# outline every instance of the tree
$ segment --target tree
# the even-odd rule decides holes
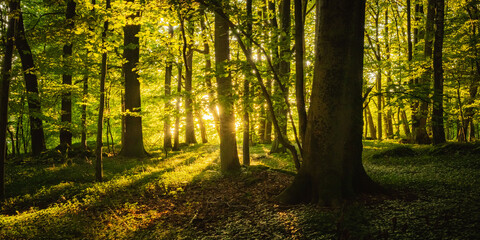
[[[304,34],[304,23],[303,4],[305,4],[303,0],[294,0],[295,29],[295,66],[296,70],[295,81],[296,103],[299,120],[299,129],[300,137],[303,144],[304,139],[307,121],[307,114],[305,104],[305,90],[304,75],[305,77],[304,68],[304,48],[305,43]]]
[[[316,0],[317,7],[315,47],[316,51],[311,103],[308,114],[308,120],[303,150],[304,162],[293,182],[279,197],[280,202],[289,203],[311,202],[329,206],[338,206],[343,199],[351,197],[358,193],[375,190],[376,186],[366,173],[362,164],[362,80],[363,58],[363,44],[365,9],[365,0],[340,0],[336,1]]]
[[[63,56],[64,72],[62,78],[62,84],[68,89],[62,94],[61,113],[61,118],[62,126],[60,130],[60,145],[67,147],[71,147],[72,143],[72,133],[71,129],[72,119],[72,110],[71,87],[72,83],[71,64],[70,65],[73,45],[70,38],[63,47]],[[72,30],[74,26],[74,20],[76,5],[75,1],[71,0],[67,0],[66,17],[66,22],[68,30]]]
[[[250,88],[249,83],[251,80],[251,68],[247,65],[245,72],[245,76],[243,92],[244,96],[243,101],[243,163],[246,167],[250,165],[250,124],[250,106],[249,108],[250,102],[249,98],[250,92]],[[247,18],[247,34],[251,36],[252,34],[252,0],[247,0],[246,4]],[[247,50],[251,58],[252,50],[251,43],[248,41]]]
[[[32,154],[35,155],[39,155],[42,151],[46,150],[45,137],[42,121],[40,117],[42,114],[38,88],[38,84],[36,72],[36,68],[30,46],[26,38],[23,20],[23,16],[20,5],[20,0],[14,0],[13,10],[16,14],[15,32],[15,43],[21,60],[25,83],[29,111]]]
[[[140,31],[141,25],[135,24],[140,16],[138,10],[136,13],[128,16],[127,19],[127,24],[124,28],[124,49],[123,56],[126,61],[123,65],[125,83],[125,107],[126,111],[125,116],[125,134],[121,152],[124,156],[144,156],[146,153],[144,149],[143,142],[142,122],[141,113],[140,85],[137,67],[139,60],[139,39],[138,34]],[[135,0],[128,0],[127,3],[133,3]]]
[[[6,137],[8,118],[8,111],[9,93],[11,74],[12,63],[14,46],[14,40],[15,18],[12,16],[10,16],[8,22],[7,28],[6,39],[4,50],[4,56],[2,64],[1,74],[0,91],[0,200],[3,200],[5,197],[5,167],[7,147],[6,141]],[[9,8],[12,14],[14,9],[16,9],[15,5],[15,1],[9,1]]]
[[[445,136],[443,113],[443,65],[443,49],[444,27],[444,0],[436,0],[435,23],[436,28],[435,31],[434,49],[433,56],[434,82],[433,105],[432,121],[433,139],[433,144],[440,144],[446,142]]]
[[[166,61],[165,80],[165,99],[166,97],[165,106],[165,111],[170,111],[171,109],[170,96],[171,98],[171,83],[173,64],[173,60],[171,54],[169,54]],[[167,113],[165,116],[164,125],[164,142],[163,146],[165,150],[166,151],[172,148],[171,138],[170,119],[170,118]],[[169,26],[169,34],[172,39],[173,37],[173,26]]]
[[[215,14],[215,50],[216,72],[219,113],[220,139],[220,153],[221,171],[225,173],[240,171],[240,165],[237,150],[235,124],[235,116],[233,102],[233,96],[232,79],[228,67],[230,51],[229,36],[229,25],[228,20],[217,11],[222,11],[221,8],[227,8],[228,4],[228,0],[225,0],[220,2],[217,10]]]
[[[102,153],[103,141],[102,137],[104,120],[105,93],[105,85],[107,70],[107,50],[103,49],[101,66],[100,83],[99,113],[98,116],[97,129],[96,148],[95,152],[96,158],[95,168],[96,170],[95,172],[96,180],[100,182],[103,180],[103,159]],[[108,30],[109,22],[107,19],[104,23],[104,28],[102,34],[102,43],[104,49]],[[106,8],[107,12],[111,7],[110,4],[110,0],[106,0]]]

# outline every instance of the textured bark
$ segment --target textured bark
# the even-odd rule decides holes
[[[38,84],[37,77],[35,73],[36,69],[30,46],[26,38],[23,20],[23,15],[20,8],[20,0],[15,0],[13,6],[15,11],[18,11],[18,18],[15,24],[15,44],[18,50],[20,56],[25,82],[29,112],[32,153],[35,156],[39,155],[42,151],[46,150],[45,139],[42,120],[39,118],[42,114],[38,88]]]
[[[220,135],[220,160],[221,170],[223,173],[236,172],[240,170],[240,165],[237,150],[235,124],[235,116],[233,102],[233,92],[232,81],[230,73],[227,69],[227,65],[229,60],[230,51],[229,40],[229,30],[228,19],[216,12],[215,15],[215,52],[216,68],[217,90],[219,105]],[[228,5],[228,1],[222,1],[221,6],[224,8]]]
[[[164,91],[165,95],[165,112],[167,112],[164,117],[164,140],[163,147],[166,151],[167,150],[172,148],[172,140],[170,122],[170,113],[172,109],[171,102],[170,104],[171,98],[171,83],[173,64],[173,57],[171,53],[170,52],[166,62],[165,79],[165,87]],[[169,26],[169,32],[170,38],[173,38],[173,26]],[[171,48],[171,45],[168,47]]]
[[[63,47],[63,68],[62,83],[67,90],[64,91],[62,95],[61,110],[61,118],[60,141],[60,145],[67,147],[71,147],[72,141],[72,131],[71,127],[72,123],[72,101],[71,97],[72,73],[71,59],[73,44],[71,41],[67,41],[67,43]],[[72,0],[67,0],[66,16],[67,28],[71,30],[74,26],[74,19],[76,7],[76,3]]]
[[[0,200],[3,200],[5,197],[5,165],[7,153],[6,135],[8,122],[8,112],[9,92],[11,76],[12,61],[13,57],[14,43],[14,38],[15,18],[9,18],[6,35],[6,40],[4,48],[4,56],[2,64],[1,74],[0,91]],[[10,11],[12,11],[15,9],[14,3],[9,3]],[[12,148],[13,146],[13,140],[12,142]]]
[[[291,186],[286,189],[278,198],[281,202],[292,204],[304,202],[315,203],[326,206],[339,206],[343,200],[352,197],[358,193],[375,190],[376,186],[366,174],[362,164],[362,79],[363,57],[363,39],[365,4],[364,0],[339,0],[335,1],[317,0],[317,16],[316,21],[317,31],[315,39],[316,55],[311,101],[304,145],[304,163]]]
[[[444,0],[436,0],[435,35],[433,58],[434,78],[433,108],[432,121],[433,143],[436,144],[446,143],[443,117],[443,68],[442,63],[443,49],[444,27]]]
[[[296,73],[295,80],[296,102],[297,109],[299,120],[299,131],[302,144],[304,139],[307,121],[307,115],[305,103],[305,90],[304,75],[305,77],[304,68],[305,65],[304,58],[305,41],[304,36],[304,22],[303,5],[302,7],[303,0],[294,0],[295,30],[295,63]]]
[[[125,80],[125,107],[126,111],[125,116],[125,135],[122,147],[121,154],[125,156],[138,157],[144,156],[146,152],[145,152],[143,143],[142,120],[140,115],[141,111],[140,87],[140,83],[138,79],[138,70],[135,69],[139,61],[139,37],[136,35],[139,33],[141,26],[129,23],[124,28],[124,44],[125,48],[123,53],[123,57],[126,61],[123,65],[123,69]],[[139,13],[137,13],[126,17],[129,19],[139,17]],[[133,2],[133,0],[129,0],[126,2]]]

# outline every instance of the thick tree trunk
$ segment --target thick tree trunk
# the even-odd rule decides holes
[[[170,101],[171,101],[171,83],[173,64],[173,58],[172,53],[169,53],[166,64],[165,77],[165,87],[164,91],[165,95],[165,112],[167,112],[164,117],[164,139],[163,148],[167,151],[172,148],[172,140],[170,122],[170,115],[172,108]],[[170,38],[174,39],[173,38],[173,26],[169,26],[169,32]],[[170,44],[169,49],[172,48]]]
[[[30,46],[26,38],[23,20],[23,15],[20,6],[20,0],[15,0],[14,3],[15,11],[18,11],[18,18],[15,25],[15,44],[18,50],[22,64],[22,68],[24,75],[27,95],[27,99],[29,110],[30,129],[32,152],[33,156],[39,155],[42,151],[46,150],[45,139],[42,120],[38,117],[42,115],[40,100],[39,96],[37,76],[35,74],[36,69],[33,58]]]
[[[377,187],[367,175],[362,164],[362,80],[363,58],[363,40],[365,5],[364,0],[339,0],[335,1],[317,0],[317,15],[316,22],[317,30],[315,42],[316,52],[314,76],[312,88],[311,105],[309,109],[307,126],[304,147],[304,163],[291,186],[286,189],[279,197],[280,202],[293,204],[303,202],[315,203],[326,206],[339,206],[344,199],[352,197],[359,193],[373,190]]]
[[[72,141],[72,101],[71,97],[72,95],[71,91],[72,79],[72,73],[71,58],[73,44],[70,39],[63,47],[63,62],[64,72],[62,76],[62,83],[66,89],[62,95],[61,110],[61,118],[60,141],[60,145],[67,148],[71,147]],[[76,3],[72,0],[68,0],[67,3],[66,15],[67,27],[69,29],[73,29],[74,25],[74,19],[76,7]]]
[[[12,63],[14,46],[14,40],[15,18],[10,17],[8,21],[6,37],[6,40],[4,48],[4,56],[2,64],[1,74],[0,91],[0,200],[3,200],[5,197],[5,164],[7,153],[6,134],[7,130],[8,118],[8,111],[9,93],[11,74]],[[12,13],[15,9],[15,3],[10,2],[9,7]]]
[[[433,109],[432,119],[433,141],[434,144],[446,143],[444,126],[443,119],[443,67],[442,65],[444,28],[444,0],[436,0],[436,10],[435,27],[436,25],[433,57],[434,79]]]
[[[304,68],[304,51],[305,47],[304,32],[304,25],[303,21],[304,17],[302,4],[303,0],[294,0],[295,26],[295,64],[296,72],[295,81],[296,101],[297,109],[299,120],[299,131],[302,144],[304,139],[307,122],[307,115],[305,103],[305,90],[304,75],[305,77]]]
[[[422,77],[415,79],[416,90],[421,100],[415,103],[412,112],[412,125],[413,143],[420,144],[430,144],[431,142],[426,129],[428,112],[428,100],[429,79],[431,76],[431,69],[428,67]],[[434,10],[430,5],[433,0],[429,0],[427,11],[427,17],[425,25],[425,29],[424,38],[425,42],[424,49],[424,60],[429,61],[432,55],[433,31]],[[420,20],[423,13],[423,5],[416,3],[415,10],[417,25]],[[414,44],[418,43],[421,36],[418,28],[414,28]]]
[[[233,89],[231,75],[227,68],[230,53],[229,40],[229,30],[228,19],[226,19],[217,12],[215,14],[215,52],[216,68],[217,90],[219,105],[220,135],[220,160],[221,170],[223,173],[236,172],[240,170],[240,165],[237,150],[235,124],[235,116],[233,103]],[[228,1],[222,1],[220,7],[225,7],[228,5]]]
[[[123,66],[123,70],[125,78],[125,107],[126,111],[125,118],[125,136],[124,138],[125,142],[123,143],[121,152],[123,156],[140,157],[146,154],[143,143],[142,120],[141,115],[140,83],[138,79],[138,70],[135,69],[139,61],[139,37],[136,35],[139,33],[141,26],[130,23],[124,27],[124,45],[125,47],[123,56],[126,60]],[[139,13],[129,16],[127,20],[131,21],[132,18],[139,17]],[[126,2],[133,2],[133,0],[129,0]]]

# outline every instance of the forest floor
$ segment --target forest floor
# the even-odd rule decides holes
[[[283,206],[277,204],[273,199],[292,181],[295,170],[288,154],[268,154],[269,145],[257,145],[252,148],[252,167],[243,167],[240,175],[223,176],[219,173],[217,145],[198,145],[187,147],[166,157],[161,151],[153,152],[151,158],[131,159],[117,156],[106,158],[104,162],[105,181],[101,183],[94,182],[94,171],[92,162],[78,159],[69,160],[63,163],[55,163],[55,158],[39,161],[35,159],[12,160],[7,166],[7,199],[1,203],[0,216],[0,239],[480,239],[480,145],[466,145],[452,144],[439,147],[404,145],[386,142],[364,141],[364,164],[369,176],[393,193],[387,195],[361,196],[338,209],[327,209],[312,205]]]

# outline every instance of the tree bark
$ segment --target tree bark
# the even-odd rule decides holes
[[[226,19],[217,12],[215,14],[215,52],[216,68],[217,90],[219,105],[220,135],[220,160],[221,170],[223,173],[236,172],[240,171],[240,165],[237,150],[235,124],[235,116],[233,102],[233,89],[231,76],[227,66],[229,59],[230,52],[229,41],[229,30],[228,19]],[[222,1],[220,7],[224,8],[228,5],[228,1]]]
[[[42,151],[46,150],[45,139],[42,120],[39,118],[42,114],[39,94],[37,77],[35,72],[36,70],[33,57],[30,46],[26,38],[23,20],[23,16],[20,5],[20,0],[14,0],[14,10],[18,12],[18,18],[15,24],[15,44],[18,50],[20,57],[25,81],[29,111],[30,125],[30,129],[32,152],[33,156],[38,156]]]
[[[7,153],[6,134],[7,130],[8,118],[8,112],[9,92],[11,77],[11,72],[13,56],[14,46],[14,39],[15,19],[11,16],[8,21],[6,36],[6,40],[4,48],[4,56],[2,64],[1,74],[0,91],[0,125],[0,200],[3,200],[5,197],[5,165]],[[12,14],[15,9],[15,4],[13,0],[9,5],[10,10]]]
[[[166,62],[165,79],[165,87],[164,91],[165,95],[165,112],[168,114],[165,114],[164,125],[164,139],[163,148],[167,151],[172,148],[172,145],[170,121],[171,103],[170,104],[171,98],[171,83],[173,64],[173,57],[171,53],[170,52]],[[169,32],[170,38],[173,38],[173,26],[169,26]],[[169,50],[171,47],[170,45]]]
[[[182,88],[182,67],[181,63],[178,63],[177,66],[178,70],[177,83],[177,96],[176,100],[175,117],[174,141],[173,149],[174,151],[178,151],[180,146],[179,147],[179,142],[180,122],[180,102],[181,98],[180,95]]]
[[[96,157],[95,168],[95,173],[96,181],[101,182],[103,179],[103,158],[102,153],[103,141],[102,137],[104,120],[105,93],[105,85],[107,70],[107,53],[106,49],[103,49],[102,58],[101,68],[100,83],[100,94],[99,111],[97,125],[96,147],[95,152]],[[104,28],[102,34],[102,42],[103,48],[105,48],[106,34],[108,30],[109,23],[107,19],[104,23]],[[110,10],[110,0],[106,0],[106,11]]]
[[[251,80],[252,75],[251,73],[251,69],[248,64],[245,71],[244,89],[243,108],[243,150],[242,148],[243,154],[243,165],[248,166],[250,165],[250,115],[249,117],[250,111],[250,98],[249,100],[250,92],[250,88],[249,83]],[[247,34],[251,36],[252,32],[252,0],[247,0],[246,4],[247,20]],[[247,53],[251,59],[252,51],[252,46],[249,40],[247,43]]]
[[[139,11],[137,13],[127,17],[127,24],[124,28],[124,45],[125,47],[123,57],[126,61],[123,65],[123,69],[125,80],[125,107],[126,111],[125,116],[125,142],[123,143],[121,152],[123,156],[137,157],[141,157],[146,154],[143,143],[142,120],[141,115],[140,83],[138,79],[138,71],[136,68],[139,61],[139,37],[136,35],[139,33],[141,26],[132,23],[136,17],[140,17]],[[126,2],[134,2],[134,0],[129,0]]]
[[[72,98],[71,88],[72,82],[72,71],[71,60],[73,44],[70,38],[63,47],[63,68],[62,83],[65,89],[62,94],[61,111],[61,118],[60,141],[60,145],[67,148],[70,148],[72,144]],[[76,8],[76,3],[72,0],[67,1],[66,15],[67,29],[72,30],[74,26],[74,20]]]
[[[302,144],[304,139],[307,122],[307,115],[305,103],[305,90],[304,75],[305,77],[304,68],[305,65],[304,60],[304,51],[305,47],[304,30],[304,24],[303,3],[302,5],[303,0],[294,0],[295,26],[295,58],[296,56],[295,63],[296,73],[295,80],[296,102],[298,115],[299,119],[299,131]]]
[[[182,33],[184,42],[183,51],[185,62],[185,111],[186,115],[185,130],[185,140],[187,144],[196,144],[197,142],[195,137],[193,107],[192,79],[193,69],[193,47],[190,39],[187,40],[187,34],[189,37],[194,33],[190,33],[193,31],[191,23],[189,22],[187,27],[185,30],[183,19],[181,19]]]
[[[443,117],[443,65],[442,67],[443,59],[442,60],[443,52],[444,24],[444,0],[436,0],[435,32],[435,36],[433,57],[434,79],[433,107],[432,119],[433,143],[436,144],[446,143]]]
[[[304,163],[292,184],[278,198],[281,202],[291,204],[306,202],[315,203],[325,206],[339,206],[344,199],[350,198],[362,192],[377,190],[379,189],[368,176],[365,171],[362,164],[362,95],[363,43],[365,8],[365,0],[339,0],[335,1],[317,0],[317,16],[316,21],[317,31],[315,39],[316,55],[310,107],[304,145]]]

